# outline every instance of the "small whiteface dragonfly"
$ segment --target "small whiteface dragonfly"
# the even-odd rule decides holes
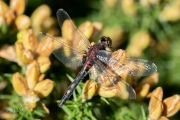
[[[83,66],[81,70],[77,76],[68,88],[59,104],[60,107],[67,101],[72,94],[79,82],[89,73],[91,78],[93,74],[93,78],[97,79],[98,85],[107,89],[108,87],[111,88],[115,86],[116,91],[119,96],[123,98],[124,96],[123,92],[129,93],[128,94],[127,98],[132,99],[136,99],[136,94],[133,88],[129,84],[124,81],[122,76],[126,75],[137,76],[145,76],[150,75],[156,72],[157,68],[155,64],[147,60],[131,58],[125,58],[125,51],[119,50],[112,52],[105,49],[111,47],[112,42],[110,38],[104,36],[100,39],[100,43],[94,44],[90,44],[89,40],[85,36],[80,30],[78,30],[67,13],[67,12],[60,8],[57,12],[57,18],[59,25],[61,29],[62,35],[63,38],[57,38],[50,35],[42,31],[38,36],[38,38],[43,45],[45,49],[47,49],[53,53],[57,58],[61,62],[68,67],[75,69],[80,66]]]

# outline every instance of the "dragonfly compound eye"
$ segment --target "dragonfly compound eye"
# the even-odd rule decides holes
[[[101,44],[102,44],[106,47],[111,47],[112,43],[112,40],[108,37],[105,36],[101,37],[101,38],[100,42],[101,40]]]

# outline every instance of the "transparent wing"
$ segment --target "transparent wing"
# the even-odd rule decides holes
[[[59,9],[57,12],[57,17],[59,25],[62,31],[62,34],[63,38],[67,40],[71,46],[72,47],[77,50],[81,53],[83,54],[86,50],[87,52],[88,47],[90,46],[90,42],[89,41],[80,30],[78,30],[67,13],[67,12],[62,9]]]
[[[104,97],[110,97],[117,96],[121,98],[128,99],[134,99],[136,98],[136,94],[133,88],[127,83],[123,80],[116,74],[112,71],[106,67],[99,61],[95,61],[95,65],[90,69],[90,78],[98,79],[97,80],[99,85],[99,89],[98,91],[99,95],[103,96]]]
[[[62,31],[62,34],[63,38],[56,38],[46,33],[42,32],[38,35],[38,40],[42,43],[43,43],[45,49],[48,49],[64,64],[68,67],[73,68],[71,69],[76,69],[77,67],[82,65],[82,57],[85,52],[88,51],[88,46],[89,48],[90,44],[88,40],[83,34],[83,33],[78,30],[75,26],[68,14],[63,9],[59,9],[57,12],[57,17],[59,25]],[[51,44],[53,45],[52,49],[50,49],[49,48],[49,44]],[[41,42],[44,41],[46,42]]]
[[[68,67],[73,68],[71,69],[75,69],[79,66],[83,65],[82,62],[82,56],[81,52],[76,49],[75,49],[68,44],[67,41],[66,41],[62,38],[56,38],[46,33],[42,32],[38,34],[39,45],[40,43],[43,47],[43,49],[48,49],[48,52],[50,52],[54,54],[57,58],[60,61]]]
[[[112,69],[116,74],[121,75],[125,74],[133,76],[145,76],[150,75],[156,72],[157,72],[157,68],[155,64],[147,60],[131,58],[126,58],[125,52],[122,50],[118,50],[114,52],[112,52],[101,50],[97,55],[96,57]]]

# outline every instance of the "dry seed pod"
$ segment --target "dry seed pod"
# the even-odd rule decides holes
[[[26,78],[28,86],[29,89],[33,89],[37,82],[38,82],[39,78],[39,73],[40,75],[39,70],[38,64],[35,60],[27,66],[26,74]]]
[[[24,13],[25,7],[25,0],[11,0],[10,3],[10,8],[17,14],[15,15],[19,15],[23,13]]]
[[[15,24],[18,30],[24,30],[29,28],[31,24],[31,21],[29,17],[25,15],[21,15],[17,16],[17,17],[15,21]]]
[[[178,95],[174,95],[172,96],[167,98],[163,101],[164,107],[165,108],[164,111],[164,115],[168,117],[171,117],[172,116],[179,111],[180,107],[180,96]]]
[[[82,97],[83,101],[91,99],[95,94],[98,88],[98,87],[97,83],[93,80],[87,80],[83,88]]]
[[[43,80],[37,83],[37,84],[34,89],[34,90],[38,95],[40,97],[44,97],[48,96],[51,92],[54,86],[54,82],[53,81],[49,79],[44,79],[46,80]]]
[[[18,73],[13,74],[12,83],[14,89],[18,95],[22,96],[26,95],[28,87],[27,88],[27,84],[25,80],[21,74],[17,72]]]

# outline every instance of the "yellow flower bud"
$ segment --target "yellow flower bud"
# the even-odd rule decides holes
[[[83,23],[79,26],[79,30],[82,31],[85,36],[89,39],[91,36],[93,32],[93,26],[91,22],[87,21]]]
[[[101,31],[103,27],[103,24],[99,22],[94,22],[92,23],[93,27],[93,32],[90,38],[90,40],[92,40],[96,38],[99,34]]]
[[[140,31],[136,33],[135,33],[131,39],[131,42],[127,48],[127,56],[135,57],[139,57],[142,53],[143,50],[149,46],[151,39],[151,38],[148,32],[146,31]]]
[[[149,103],[149,115],[148,120],[159,120],[159,119],[161,116],[163,110],[163,106],[162,102],[157,99],[153,104],[154,105],[150,105]]]
[[[144,98],[144,96],[145,98],[148,93],[150,88],[150,85],[146,83],[147,84],[144,84],[140,86],[137,86],[139,87],[135,89],[137,90],[135,90],[137,94],[137,100],[140,100]]]
[[[117,89],[117,93],[116,96],[121,98],[124,99],[136,99],[136,94],[134,90],[134,89],[128,87],[130,86],[127,86],[125,82],[122,80],[120,82],[119,80],[116,86],[113,86]],[[133,93],[133,97],[132,95]]]
[[[158,81],[159,74],[158,73],[154,73],[156,74],[153,74],[147,77],[140,82],[139,86],[143,85],[144,84],[149,84],[151,86],[157,83]]]
[[[145,7],[150,7],[152,5],[158,5],[161,0],[140,0],[140,4]]]
[[[172,116],[180,110],[180,95],[174,95],[172,96],[167,98],[163,101],[164,105],[164,109],[165,107],[164,111],[164,115],[168,117],[171,117]]]
[[[32,112],[33,110],[36,106],[36,102],[39,101],[39,97],[37,95],[33,90],[29,90],[24,98],[24,102],[25,106],[27,106]]]
[[[158,87],[152,92],[151,97],[152,98],[156,98],[160,101],[162,101],[163,93],[162,88],[160,87]],[[154,102],[153,100],[152,102]],[[150,101],[151,103],[151,100]]]
[[[28,86],[29,89],[33,89],[37,82],[38,82],[39,78],[39,73],[40,75],[39,71],[39,67],[37,62],[35,61],[32,62],[32,63],[27,66],[26,74],[26,78]]]
[[[23,13],[25,9],[25,0],[11,0],[10,3],[10,8],[18,15]]]
[[[162,21],[175,21],[180,19],[180,8],[179,10],[180,6],[180,1],[178,0],[174,0],[173,2],[168,4],[168,5],[164,7],[160,14],[159,19]]]
[[[48,30],[52,28],[55,29],[52,27],[57,26],[58,26],[57,23],[57,19],[53,17],[49,17],[45,19],[42,23],[42,28],[44,31],[48,31],[49,34],[49,31]]]
[[[106,98],[110,98],[116,96],[117,92],[117,91],[116,87],[108,87],[103,86],[99,87],[99,88],[97,92],[99,95]]]
[[[45,75],[46,74],[41,74],[39,77],[38,81],[42,81],[44,79]]]
[[[37,83],[37,84],[34,89],[34,90],[38,95],[40,97],[44,97],[48,96],[51,92],[54,86],[54,82],[53,81],[49,79],[44,79],[46,80],[43,80]]]
[[[4,15],[4,13],[8,10],[8,6],[5,2],[1,0],[0,3],[0,15]]]
[[[29,17],[25,15],[21,15],[17,16],[17,17],[15,21],[15,24],[18,30],[22,30],[27,29],[30,27],[31,21]]]
[[[76,31],[72,31],[75,29],[73,28],[69,28],[74,26],[71,26],[71,21],[69,20],[65,20],[62,26],[62,35],[64,39],[66,39],[71,42],[73,40],[74,36],[72,35],[75,35],[71,33],[76,33]]]
[[[41,27],[41,26],[45,19],[49,17],[51,14],[51,9],[48,7],[50,6],[48,6],[44,4],[44,5],[39,6],[32,14],[31,17],[32,22],[32,26],[35,31],[35,33],[40,33],[38,32],[43,31]]]
[[[9,25],[14,21],[15,17],[15,16],[14,12],[10,9],[8,9],[5,13],[4,15],[6,23]]]
[[[12,80],[12,84],[14,89],[18,95],[22,96],[26,95],[28,87],[27,88],[27,84],[25,80],[21,74],[17,72],[17,73],[14,74]]]
[[[29,50],[23,50],[22,53],[22,57],[21,55],[20,59],[23,64],[27,64],[31,63],[34,59],[33,53]]]
[[[159,87],[155,89],[152,93],[149,104],[149,109],[148,107],[149,111],[149,118],[147,119],[152,120],[155,119],[153,120],[158,120],[160,117],[164,109],[162,102],[162,98],[163,94],[162,89],[163,88]]]
[[[23,33],[26,31],[24,30],[20,31],[17,33],[17,41],[22,43],[22,39]]]
[[[22,41],[24,48],[32,51],[33,52],[36,48],[38,43],[37,38],[33,30],[31,29],[27,29],[29,30],[25,30],[22,35]]]
[[[91,99],[95,94],[97,89],[98,89],[98,87],[97,83],[93,80],[87,80],[83,88],[82,97],[83,101]]]
[[[41,56],[37,58],[37,62],[38,62],[40,69],[41,74],[42,73],[46,72],[49,68],[51,64],[51,63],[48,57]]]
[[[121,6],[124,12],[128,15],[135,15],[137,10],[136,11],[135,1],[133,0],[121,0]]]
[[[38,37],[39,43],[36,49],[36,52],[38,56],[48,56],[52,53],[54,45],[54,43],[53,39],[45,37]]]
[[[123,31],[122,27],[118,26],[113,26],[115,27],[106,27],[103,29],[103,33],[102,34],[106,36],[110,36],[110,37],[112,41],[112,47],[114,48],[118,48],[120,44],[121,45],[125,39],[124,38],[124,29]]]
[[[119,1],[115,0],[105,0],[106,4],[111,7],[113,7],[118,4],[116,3]]]
[[[22,50],[23,52],[24,48],[21,42],[16,42],[15,45],[16,57],[17,55],[18,59],[20,59],[22,55]]]

